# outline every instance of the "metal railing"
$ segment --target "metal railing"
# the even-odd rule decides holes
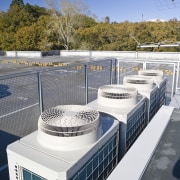
[[[118,69],[119,69],[117,77],[117,81],[118,83],[122,83],[123,82],[123,78],[125,75],[138,74],[138,71],[142,69],[144,70],[147,69],[151,69],[162,70],[164,75],[168,80],[167,93],[167,97],[168,99],[172,99],[172,98],[176,92],[180,89],[179,74],[180,67],[179,63],[180,63],[179,61],[169,60],[160,60],[152,59],[148,60],[140,59],[118,59]]]

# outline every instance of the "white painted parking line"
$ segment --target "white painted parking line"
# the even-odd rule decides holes
[[[18,97],[17,98],[21,100],[25,100],[25,101],[29,99],[25,97],[20,97],[22,96]]]
[[[21,111],[29,108],[35,106],[39,104],[40,103],[36,103],[34,104],[23,108],[9,113],[4,115],[0,116],[0,118],[4,118],[5,117],[13,114]]]
[[[87,89],[98,90],[98,88],[91,87],[87,87],[89,88]],[[86,87],[82,86],[78,86],[76,87],[84,89]]]

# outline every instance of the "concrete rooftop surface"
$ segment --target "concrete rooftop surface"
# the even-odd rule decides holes
[[[175,107],[169,106],[163,106],[151,121],[149,125],[146,128],[132,147],[126,154],[112,173],[107,180],[123,179],[132,180],[130,179],[139,180],[137,179],[146,180],[173,180],[180,179],[180,139],[179,141],[180,133],[180,109]],[[177,106],[178,99],[176,95],[172,102],[173,106]]]

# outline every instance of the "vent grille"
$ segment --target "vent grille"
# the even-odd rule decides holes
[[[132,95],[128,93],[114,93],[102,92],[101,95],[103,97],[113,99],[127,99],[132,98]]]
[[[153,78],[155,84],[156,83],[157,85],[162,81],[163,77],[163,71],[157,70],[142,70],[138,72],[138,74],[146,77],[148,76]]]
[[[141,70],[140,72],[139,70],[139,75],[150,76],[162,76],[163,74],[163,72],[159,70]]]
[[[148,76],[159,76],[159,73],[151,72],[145,72],[141,75]]]
[[[62,106],[59,106],[51,108],[43,112],[39,119],[39,123],[38,125],[39,129],[47,134],[58,136],[65,136],[67,137],[72,136],[76,136],[86,134],[93,131],[93,130],[98,128],[100,124],[99,119],[99,112],[95,110],[85,106],[73,105],[66,105]]]
[[[143,76],[139,75],[128,75],[130,76],[125,76],[123,80],[123,84],[131,86],[137,89],[139,93],[145,92],[149,91],[148,92],[152,90],[154,81],[152,77]]]
[[[131,107],[135,105],[137,101],[137,90],[136,88],[124,85],[106,85],[101,87],[100,87],[98,91],[98,104],[100,104],[104,106],[111,107],[120,108],[124,108]]]
[[[136,89],[134,88],[129,87],[121,85],[105,85],[107,86],[103,86],[99,88],[99,96],[106,98],[113,99],[128,99],[132,98],[136,96]]]
[[[129,79],[128,78],[127,83],[134,84],[148,84],[148,81],[146,80],[141,80],[133,79]]]
[[[68,106],[64,107],[55,107],[47,110],[43,112],[41,116],[42,120],[48,124],[57,126],[66,127],[71,127],[83,125],[88,124],[92,122],[97,119],[98,113],[98,112],[94,110],[86,109],[83,108],[78,106]]]

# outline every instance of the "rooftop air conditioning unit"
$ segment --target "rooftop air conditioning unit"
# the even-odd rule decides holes
[[[158,95],[158,102],[159,102],[158,104],[159,108],[158,108],[159,110],[161,106],[165,104],[166,100],[166,92],[167,82],[167,78],[163,77],[163,71],[157,70],[141,70],[137,73],[140,75],[148,77],[152,77],[154,81],[154,82],[158,87],[159,88]]]
[[[70,150],[80,148],[91,144],[97,141],[101,135],[100,133],[101,133],[99,126],[100,126],[99,113],[96,111],[87,107],[75,105],[74,106],[70,105],[65,105],[67,106],[59,106],[52,108],[49,109],[43,112],[40,117],[38,123],[38,134],[37,136],[39,143],[47,148],[56,149],[63,149],[67,151],[70,149]]]
[[[153,78],[147,76],[133,75],[127,75],[129,76],[125,76],[123,80],[123,84],[128,85],[137,89],[139,93],[147,97],[149,101],[148,106],[148,120],[150,121],[155,114],[158,110],[159,109],[158,102],[158,89],[157,85],[154,84],[154,82]]]
[[[38,130],[11,144],[7,148],[10,180],[41,179],[43,180],[48,179],[64,180],[71,179],[90,179],[90,177],[102,179],[106,179],[110,172],[114,169],[118,162],[119,132],[119,122],[108,115],[100,113],[92,108],[86,106],[72,105],[67,105],[63,106],[57,106],[44,111],[39,118],[38,125]]]
[[[88,104],[87,105],[87,106],[92,107],[100,112],[104,112],[116,118],[120,123],[120,148],[119,161],[125,153],[130,147],[136,139],[146,126],[148,121],[147,112],[148,114],[147,110],[148,102],[146,97],[138,94],[138,92],[136,88],[124,85],[107,85],[100,87],[98,90],[98,98]]]
[[[118,108],[123,107],[121,108],[128,107],[126,108],[134,106],[137,102],[137,89],[126,86],[118,85],[105,85],[107,86],[103,86],[98,89],[98,103],[102,105],[106,104],[106,106],[112,107],[116,108],[117,106]]]
[[[140,75],[145,76],[149,76],[153,78],[155,84],[156,83],[158,86],[160,83],[163,79],[163,71],[157,70],[141,70],[137,73]]]

